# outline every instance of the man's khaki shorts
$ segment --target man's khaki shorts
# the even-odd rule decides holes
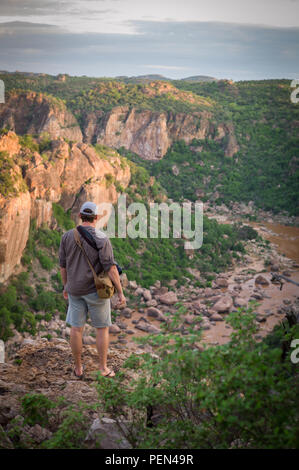
[[[96,292],[85,295],[77,296],[68,294],[68,298],[69,302],[66,320],[66,323],[76,327],[83,327],[87,320],[87,314],[89,313],[91,320],[92,327],[99,328],[108,327],[112,325],[111,318],[111,308],[110,299],[101,299]]]

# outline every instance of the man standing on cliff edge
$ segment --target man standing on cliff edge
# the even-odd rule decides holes
[[[106,377],[115,377],[115,372],[107,367],[107,357],[109,342],[109,328],[111,324],[111,308],[110,299],[100,299],[97,293],[92,272],[84,255],[76,243],[73,230],[69,230],[62,237],[59,250],[59,259],[62,281],[64,286],[63,295],[69,302],[66,322],[71,325],[70,343],[75,364],[74,375],[79,378],[83,379],[83,368],[81,359],[83,330],[87,319],[87,312],[90,314],[92,326],[96,328],[96,345],[99,356],[99,365],[100,373]],[[81,236],[81,242],[97,274],[104,270],[108,274],[116,289],[118,297],[118,306],[124,306],[126,302],[122,289],[118,270],[114,260],[113,251],[110,240],[102,231],[95,229],[96,222],[98,218],[96,204],[92,202],[85,202],[81,207],[79,216],[82,220],[82,226],[93,238],[96,244],[97,251]]]

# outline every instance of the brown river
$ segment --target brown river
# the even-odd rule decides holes
[[[299,227],[284,226],[279,224],[265,223],[250,223],[263,238],[268,240],[275,246],[277,253],[285,256],[294,262],[291,269],[287,269],[291,275],[289,279],[299,283]],[[255,311],[265,316],[266,321],[261,323],[259,333],[261,337],[271,332],[274,326],[280,323],[284,316],[284,314],[277,313],[279,308],[286,301],[294,301],[299,295],[299,287],[289,282],[284,282],[282,290],[280,290],[280,285],[270,283],[268,287],[264,287],[264,291],[266,298],[261,301]],[[222,344],[228,341],[231,332],[231,328],[223,322],[219,322],[210,330],[204,333],[204,341],[208,344]],[[242,298],[248,298],[255,286],[254,277],[242,284]],[[254,269],[258,272],[264,269],[264,260],[260,259],[248,266],[248,268]],[[243,268],[237,268],[230,274],[235,275],[241,273]],[[270,272],[261,274],[270,281],[271,277]]]
[[[251,224],[257,229],[259,229],[262,236],[277,246],[277,251],[299,264],[299,227],[294,227],[281,225],[277,224],[264,223],[262,224]],[[264,227],[272,233],[266,232],[260,229]]]

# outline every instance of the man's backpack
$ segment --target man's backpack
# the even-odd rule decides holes
[[[96,288],[99,298],[105,299],[109,299],[113,296],[115,292],[115,288],[109,276],[103,271],[97,275],[92,265],[86,252],[85,251],[80,239],[79,231],[75,227],[74,232],[74,236],[76,243],[79,247],[85,256],[93,275]]]

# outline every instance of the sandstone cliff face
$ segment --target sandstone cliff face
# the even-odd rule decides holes
[[[129,150],[148,160],[157,160],[163,158],[171,144],[177,140],[184,140],[188,143],[194,139],[214,138],[215,127],[211,122],[212,112],[208,111],[195,112],[191,114],[166,112],[155,112],[148,110],[141,111],[123,106],[115,108],[108,113],[90,113],[85,118],[83,132],[85,141],[90,142],[95,142],[116,148],[124,147]],[[236,141],[232,124],[224,124],[219,126],[218,140],[222,140],[226,142],[225,149],[226,154],[231,156],[239,150]]]
[[[76,142],[99,143],[118,149],[122,146],[148,160],[158,160],[162,158],[174,141],[182,139],[188,143],[195,139],[209,138],[222,141],[226,156],[232,156],[239,150],[236,140],[232,123],[222,123],[218,124],[216,135],[213,120],[213,106],[201,97],[177,89],[169,84],[154,82],[144,87],[143,92],[145,96],[158,97],[166,93],[170,93],[174,99],[186,100],[192,104],[202,105],[202,111],[195,111],[191,113],[158,112],[149,110],[141,110],[125,106],[114,107],[109,113],[99,110],[88,113],[82,119],[82,132],[77,121],[61,100],[35,92],[10,92],[6,102],[0,109],[0,127],[7,127],[19,134],[38,134],[47,133],[51,138],[56,139],[62,137]]]
[[[16,265],[20,263],[21,257],[26,245],[28,238],[30,223],[30,219],[31,201],[29,192],[27,191],[8,200],[0,197],[0,282],[4,282],[13,272]]]
[[[29,91],[27,92],[10,92],[5,103],[0,106],[0,127],[7,128],[19,134],[33,134],[48,133],[51,138],[64,137],[70,140],[82,141],[82,133],[75,117],[68,111],[63,102],[54,98],[38,93]]]
[[[45,223],[50,227],[52,223],[52,202],[58,202],[66,209],[72,209],[72,214],[77,221],[80,206],[86,200],[91,199],[97,204],[104,202],[117,203],[118,193],[115,185],[116,181],[126,189],[129,183],[131,174],[129,166],[123,162],[116,152],[111,149],[99,154],[90,146],[84,143],[68,144],[61,138],[50,142],[52,147],[41,155],[19,145],[18,137],[12,131],[0,138],[0,151],[5,150],[14,161],[14,166],[11,170],[14,183],[11,193],[7,196],[0,195],[0,282],[4,282],[12,273],[15,267],[19,263],[28,238],[30,223],[30,219],[35,219],[37,227]]]

